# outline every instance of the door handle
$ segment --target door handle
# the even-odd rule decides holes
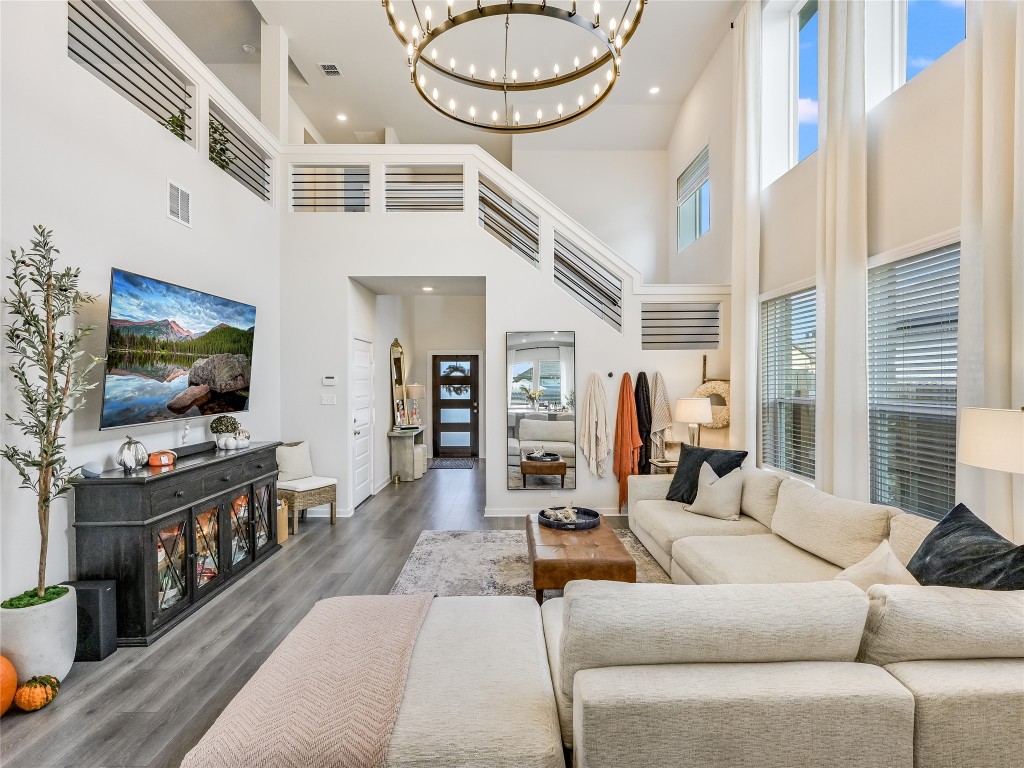
[[[361,431],[359,430],[354,430],[354,434],[355,436],[359,436],[361,433]]]

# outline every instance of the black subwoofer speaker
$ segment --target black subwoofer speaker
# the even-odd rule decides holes
[[[76,591],[78,611],[78,637],[75,661],[98,661],[104,659],[117,649],[116,598],[116,581],[112,580],[85,581],[67,581],[62,583],[73,587]]]

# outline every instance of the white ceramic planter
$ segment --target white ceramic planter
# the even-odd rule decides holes
[[[63,681],[73,664],[77,643],[77,599],[75,589],[69,586],[69,593],[56,600],[41,605],[16,609],[0,609],[0,652],[14,664],[20,683],[36,675],[51,675]]]

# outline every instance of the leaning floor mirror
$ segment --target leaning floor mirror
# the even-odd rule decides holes
[[[531,332],[510,332],[506,334],[507,384],[507,487],[511,490],[575,489],[576,485],[576,401],[574,332],[559,331]]]

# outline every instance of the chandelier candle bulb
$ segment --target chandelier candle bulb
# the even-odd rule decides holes
[[[535,68],[533,73],[534,77],[534,79],[536,82],[539,78],[539,68]]]
[[[435,87],[432,91],[432,96],[435,101],[438,99],[438,91]]]
[[[450,111],[455,112],[456,104],[454,100],[450,99],[448,104]]]
[[[556,63],[553,68],[554,75],[557,77],[559,75],[560,69],[558,64]]]
[[[475,67],[472,63],[469,68],[469,73],[471,77],[475,77]]]
[[[609,23],[609,35],[610,37],[614,35],[616,27],[616,18],[612,17]]]
[[[496,79],[496,70],[492,68],[490,72],[491,80],[493,83]]]
[[[454,58],[450,58],[450,68],[454,73],[456,65],[456,62]]]
[[[574,58],[574,68],[577,69],[579,68],[580,62],[579,58],[578,56]]]
[[[517,110],[514,115],[514,122],[517,126],[519,124],[520,116],[520,114]]]
[[[595,0],[593,8],[594,12],[594,27],[600,27],[600,1]]]
[[[421,74],[419,77],[419,84],[422,89],[425,85],[425,76]]]
[[[435,48],[431,50],[431,59],[436,63],[438,57],[438,53],[436,48]]]
[[[585,96],[581,95],[578,98],[578,108],[582,108],[584,104],[584,97]]]
[[[538,108],[537,113],[537,119],[538,123],[542,121],[542,110]]]
[[[430,25],[432,18],[432,12],[430,7],[426,6],[424,14],[425,20],[426,21],[425,28],[428,33],[430,30]]]
[[[496,124],[497,120],[498,114],[496,110],[492,112],[492,122]]]
[[[517,70],[513,69],[511,74],[513,83],[517,82]]]
[[[594,46],[591,51],[593,60],[596,60],[598,56],[598,50],[596,46]]]
[[[447,0],[447,10],[448,18],[451,19],[452,17],[452,9],[454,0]]]
[[[600,90],[599,86],[596,82],[593,87],[593,92],[596,97],[599,94]]]
[[[469,114],[471,118],[475,120],[476,115],[476,111],[474,106],[471,106],[469,110]]]
[[[560,102],[557,106],[557,112],[560,117],[562,116],[563,112],[563,106]]]
[[[404,34],[405,30],[405,26],[404,21],[400,20],[399,20],[398,24],[398,28],[399,32]]]

